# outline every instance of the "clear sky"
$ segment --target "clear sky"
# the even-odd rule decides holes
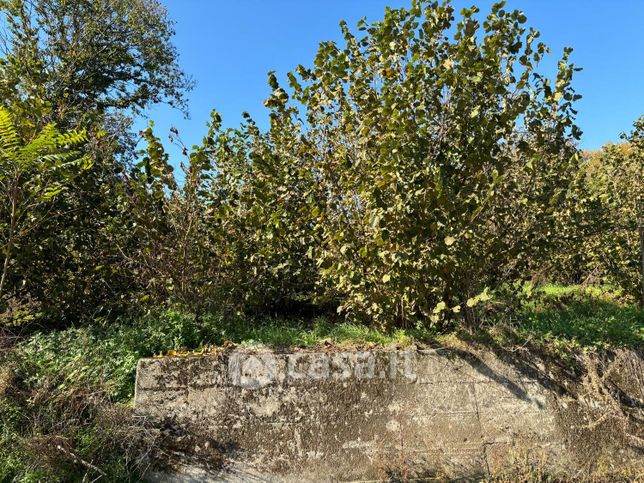
[[[243,111],[248,111],[261,125],[266,123],[267,113],[261,102],[271,93],[266,81],[268,71],[275,70],[281,82],[286,85],[286,73],[300,64],[310,65],[320,41],[341,39],[338,23],[343,18],[353,27],[364,15],[369,20],[380,20],[386,7],[408,6],[412,0],[163,0],[176,24],[175,44],[180,52],[182,66],[198,83],[190,95],[190,120],[168,107],[155,107],[148,114],[155,122],[157,135],[165,140],[171,126],[177,127],[184,142],[190,146],[202,140],[211,109],[216,108],[223,116],[225,125],[238,125]],[[619,133],[630,129],[635,119],[644,113],[644,0],[509,0],[506,7],[522,9],[528,17],[528,24],[541,32],[543,41],[553,49],[553,62],[560,56],[564,46],[573,46],[572,61],[585,70],[578,73],[574,85],[583,98],[578,103],[578,124],[584,132],[581,148],[596,149],[606,142],[618,140]],[[489,0],[453,0],[456,9],[477,4],[485,14],[493,2]],[[174,163],[178,161],[178,149],[169,147]]]

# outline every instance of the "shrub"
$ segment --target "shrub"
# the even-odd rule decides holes
[[[82,176],[92,165],[91,159],[79,150],[87,141],[86,133],[75,131],[60,133],[53,124],[49,124],[39,133],[32,137],[23,137],[24,126],[20,125],[9,111],[0,106],[0,199],[0,245],[2,256],[0,272],[0,311],[4,308],[8,301],[20,287],[39,275],[21,265],[22,260],[33,257],[34,245],[30,243],[34,231],[41,230],[61,215],[53,208],[55,199],[70,187],[76,178]],[[46,237],[38,240],[45,245],[57,235],[53,232],[48,232]]]
[[[634,130],[628,135],[622,135],[625,143],[618,145],[607,145],[589,158],[583,170],[585,203],[580,203],[580,208],[587,208],[582,214],[587,219],[584,241],[576,247],[589,258],[589,269],[595,269],[610,281],[621,287],[644,307],[644,116],[635,123]]]
[[[135,245],[147,242],[131,235],[127,214],[132,207],[122,202],[121,192],[134,151],[137,136],[131,130],[135,117],[151,105],[165,102],[185,110],[185,94],[193,83],[179,68],[177,51],[172,42],[173,24],[162,4],[156,0],[13,0],[0,2],[0,25],[3,47],[0,57],[0,105],[10,111],[17,125],[21,142],[25,145],[53,122],[63,132],[87,132],[87,142],[77,148],[91,160],[91,167],[86,166],[82,176],[72,176],[72,166],[58,166],[32,149],[33,163],[23,171],[19,187],[43,188],[41,194],[49,198],[47,204],[33,204],[34,198],[25,199],[30,213],[21,213],[21,239],[8,243],[10,188],[15,184],[12,179],[16,162],[2,140],[0,150],[0,252],[3,256],[13,251],[9,273],[0,284],[0,312],[4,311],[7,291],[12,314],[19,312],[22,319],[59,326],[84,320],[122,308],[130,293],[147,284],[135,271],[126,266],[123,255]],[[48,178],[63,188],[53,199],[55,190],[44,190]]]
[[[567,61],[571,49],[566,49],[553,82],[535,70],[548,51],[535,30],[524,28],[525,15],[496,4],[482,23],[476,19],[477,9],[465,9],[456,25],[450,4],[415,1],[409,9],[388,9],[383,21],[358,26],[363,35],[355,37],[343,23],[344,47],[328,42],[321,45],[312,68],[299,67],[296,74],[289,74],[292,100],[271,73],[269,80],[273,93],[266,103],[271,111],[271,129],[262,134],[250,119],[239,129],[222,131],[217,114],[203,146],[193,153],[191,168],[203,178],[204,202],[208,208],[209,244],[218,267],[212,281],[234,300],[265,309],[275,303],[282,307],[300,299],[335,305],[344,315],[386,326],[417,320],[432,323],[464,314],[473,323],[473,306],[486,297],[485,289],[522,274],[557,245],[557,218],[577,164],[574,141],[580,133],[573,123],[575,95],[570,85],[574,67]]]

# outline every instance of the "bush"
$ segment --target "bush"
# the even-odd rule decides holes
[[[366,35],[357,38],[344,27],[345,48],[323,43],[312,70],[299,69],[306,88],[293,81],[296,99],[305,104],[313,139],[324,147],[312,168],[319,179],[313,211],[323,242],[315,255],[322,274],[343,296],[341,310],[387,325],[415,318],[436,322],[461,311],[471,323],[471,309],[484,289],[521,274],[554,246],[554,218],[573,172],[575,151],[571,143],[579,133],[573,124],[571,106],[576,97],[569,84],[575,67],[566,62],[570,50],[565,51],[554,86],[534,70],[548,49],[537,41],[539,34],[522,26],[526,19],[520,11],[506,12],[501,3],[494,6],[482,25],[475,17],[479,9],[462,10],[462,19],[454,25],[452,7],[415,2],[410,9],[389,10],[382,22],[359,27]]]
[[[644,116],[635,123],[632,133],[622,136],[625,143],[605,145],[600,151],[588,155],[580,173],[581,180],[573,196],[574,205],[573,212],[582,223],[576,226],[576,236],[568,250],[562,250],[559,256],[565,258],[583,258],[576,263],[578,270],[618,285],[644,307]]]
[[[567,61],[570,50],[566,49],[554,83],[534,70],[548,51],[536,31],[524,28],[525,15],[496,4],[481,25],[475,8],[462,11],[462,19],[454,25],[452,6],[415,1],[410,9],[387,10],[384,21],[359,26],[362,36],[354,36],[343,23],[344,48],[329,42],[321,44],[313,68],[300,67],[289,78],[292,100],[271,73],[270,129],[262,134],[250,119],[238,130],[222,130],[220,117],[216,113],[203,146],[193,152],[188,172],[206,209],[201,222],[206,228],[208,249],[215,264],[206,282],[217,299],[243,310],[250,308],[266,312],[304,302],[334,307],[346,316],[383,326],[404,325],[417,320],[429,324],[460,316],[473,323],[473,306],[484,298],[485,289],[525,273],[557,246],[557,219],[578,162],[573,142],[579,133],[573,122],[573,101],[577,99],[570,85],[574,67]]]
[[[215,111],[203,143],[189,151],[184,184],[177,183],[169,157],[150,128],[140,133],[148,144],[139,161],[111,178],[98,219],[85,219],[81,232],[92,232],[91,238],[74,237],[75,224],[68,231],[75,247],[65,251],[70,257],[64,264],[52,256],[36,265],[27,249],[19,259],[31,282],[19,290],[20,276],[12,277],[10,297],[5,297],[6,319],[32,322],[63,311],[69,319],[94,319],[96,314],[107,316],[172,301],[195,313],[197,323],[204,312],[226,310],[229,314],[314,315],[334,310],[351,320],[383,327],[430,326],[456,320],[472,327],[477,322],[476,307],[494,289],[511,280],[529,278],[552,259],[565,277],[577,281],[595,267],[634,295],[638,284],[637,229],[641,213],[640,133],[631,135],[628,149],[607,148],[599,161],[581,160],[574,145],[580,134],[574,122],[576,95],[571,85],[575,67],[567,61],[572,50],[565,49],[554,80],[536,71],[549,52],[520,11],[507,11],[500,2],[482,19],[477,8],[464,9],[456,22],[452,5],[417,0],[408,8],[388,9],[382,22],[360,23],[356,35],[343,23],[344,44],[322,43],[311,68],[301,66],[288,75],[289,89],[282,88],[273,72],[269,76],[270,128],[262,131],[247,114],[241,128],[225,129]],[[52,275],[52,265],[65,265],[61,277]],[[55,249],[58,235],[39,245]]]

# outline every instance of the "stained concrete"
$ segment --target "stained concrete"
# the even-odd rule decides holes
[[[353,481],[420,478],[425,477],[474,479],[502,473],[511,467],[533,465],[552,473],[573,474],[604,459],[622,470],[636,472],[644,469],[641,449],[610,436],[594,445],[595,453],[579,451],[574,430],[592,425],[592,414],[578,404],[578,397],[544,376],[544,368],[515,365],[490,353],[483,355],[450,349],[404,351],[300,352],[283,353],[238,350],[197,357],[143,359],[138,366],[135,405],[137,415],[160,427],[173,428],[178,440],[189,441],[180,448],[187,457],[174,462],[174,467],[151,469],[148,479],[160,481]]]

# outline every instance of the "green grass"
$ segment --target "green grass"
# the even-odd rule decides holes
[[[206,315],[198,320],[192,315],[178,310],[165,310],[131,322],[124,321],[46,333],[36,333],[15,348],[12,365],[19,368],[21,378],[28,385],[41,385],[46,381],[54,384],[57,391],[72,389],[80,384],[89,385],[101,384],[115,401],[128,401],[133,395],[133,387],[136,365],[140,358],[174,352],[204,351],[228,342],[244,346],[264,345],[276,349],[292,347],[311,347],[329,344],[341,346],[388,345],[407,346],[414,340],[407,332],[400,330],[386,334],[363,325],[348,323],[333,323],[323,318],[308,321],[304,320],[227,318],[217,314]]]
[[[619,291],[606,287],[593,287],[546,285],[537,290],[529,297],[522,300],[512,324],[521,338],[531,338],[543,343],[559,343],[581,348],[596,347],[635,347],[644,345],[644,309],[639,308],[625,300]]]
[[[347,322],[335,323],[323,318],[311,320],[292,319],[225,317],[220,314],[208,314],[198,319],[180,310],[170,309],[151,314],[133,322],[123,321],[47,333],[37,333],[18,346],[16,351],[23,363],[22,375],[28,384],[40,384],[43,378],[57,377],[57,387],[62,390],[81,381],[87,384],[101,383],[108,386],[110,396],[123,402],[131,398],[135,368],[138,359],[173,351],[199,351],[228,342],[245,346],[263,345],[277,349],[292,347],[312,347],[325,345],[350,346],[409,346],[416,342],[448,341],[454,337],[453,333],[440,333],[431,329],[399,329],[388,334],[363,325]],[[577,347],[641,346],[644,342],[644,311],[625,301],[617,291],[608,288],[548,285],[535,290],[529,290],[520,297],[518,305],[510,313],[504,312],[500,321],[509,322],[520,338],[547,343],[557,341]]]
[[[301,320],[228,318],[218,314],[209,314],[199,319],[179,310],[163,310],[134,321],[117,321],[80,328],[34,334],[7,353],[0,353],[0,433],[0,481],[81,481],[85,469],[59,453],[52,459],[42,457],[40,450],[42,439],[66,441],[82,459],[96,462],[117,481],[137,480],[136,468],[130,468],[126,450],[111,433],[125,430],[101,418],[106,407],[121,408],[130,406],[133,398],[136,365],[139,359],[173,351],[201,351],[230,342],[246,346],[266,345],[273,348],[310,347],[327,344],[343,346],[386,345],[405,345],[411,343],[411,338],[401,331],[385,334],[365,326],[348,323],[334,324],[322,318],[310,321]]]
[[[245,346],[263,345],[278,349],[292,347],[312,347],[331,344],[341,346],[409,346],[416,342],[428,342],[453,338],[453,334],[427,329],[396,330],[388,334],[363,325],[346,322],[334,323],[324,318],[310,320],[290,319],[225,317],[220,314],[210,314],[197,319],[192,315],[178,310],[170,309],[151,314],[133,322],[123,321],[47,333],[37,333],[17,346],[15,353],[21,362],[21,374],[27,384],[41,384],[44,378],[56,378],[57,389],[64,390],[79,383],[107,385],[110,396],[120,401],[131,399],[135,368],[138,359],[173,351],[199,351],[228,342]],[[501,321],[508,321],[521,338],[529,338],[546,343],[556,340],[579,347],[638,346],[644,344],[644,311],[624,301],[618,292],[606,288],[547,285],[521,296],[517,307],[510,313],[503,313]]]
[[[217,341],[227,340],[245,346],[261,344],[275,348],[296,347],[309,347],[321,345],[327,343],[343,346],[354,345],[409,345],[413,340],[406,331],[400,330],[389,333],[384,333],[366,326],[347,322],[333,323],[324,318],[319,318],[312,321],[277,319],[262,319],[253,321],[243,320],[238,320],[231,323],[222,323],[214,328],[213,338]]]

